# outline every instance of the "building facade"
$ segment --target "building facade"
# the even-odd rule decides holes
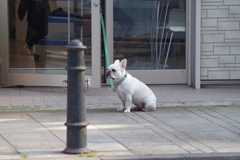
[[[202,0],[201,9],[201,64],[201,80],[204,81],[227,81],[230,83],[234,83],[234,80],[240,80],[240,30],[239,26],[240,18],[240,1],[236,0]]]

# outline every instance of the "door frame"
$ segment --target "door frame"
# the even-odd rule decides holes
[[[1,26],[0,37],[0,48],[1,52],[0,53],[1,71],[1,84],[8,84],[8,73],[9,59],[8,55],[9,51],[9,38],[8,17],[8,0],[0,1],[0,6],[2,6],[2,8],[0,11],[0,21],[2,22]]]
[[[191,81],[192,77],[192,70],[191,66],[195,61],[191,63],[193,50],[196,47],[191,47],[191,41],[194,40],[192,36],[190,36],[191,30],[189,29],[193,29],[192,22],[193,24],[193,18],[192,14],[197,16],[193,17],[200,19],[199,14],[194,14],[192,13],[199,12],[199,8],[196,12],[197,5],[196,5],[191,1],[195,1],[193,0],[187,0],[186,3],[186,58],[186,68],[184,69],[159,70],[128,70],[129,73],[136,77],[140,80],[147,84],[186,84],[190,85],[194,82]],[[113,60],[113,55],[114,51],[113,44],[113,0],[106,3],[105,9],[106,8],[105,20],[106,18],[106,31],[107,39],[110,61],[112,64]],[[109,84],[109,81],[107,81],[107,84]],[[155,77],[153,78],[148,78],[150,77]],[[200,65],[198,68],[199,69]]]

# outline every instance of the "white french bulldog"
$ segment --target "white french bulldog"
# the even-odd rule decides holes
[[[127,65],[127,61],[128,60],[124,59],[121,62],[117,60],[107,68],[106,74],[106,78],[113,79],[113,80],[115,84],[115,88],[113,89],[116,89],[119,96],[123,103],[123,107],[120,108],[116,111],[119,111],[130,112],[132,103],[136,106],[135,109],[145,111],[152,111],[156,110],[156,97],[150,88],[145,85],[144,83],[133,77],[125,70]]]

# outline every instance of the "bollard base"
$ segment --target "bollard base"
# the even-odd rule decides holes
[[[71,148],[67,148],[63,150],[63,153],[70,154],[74,154],[85,153],[89,153],[90,151],[86,148],[76,148],[78,149],[74,148],[75,149]]]

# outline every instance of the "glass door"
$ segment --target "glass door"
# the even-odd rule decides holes
[[[9,0],[8,4],[9,16],[9,56],[8,85],[24,85],[47,86],[62,86],[67,77],[67,72],[65,68],[67,65],[67,50],[66,46],[74,39],[78,39],[83,42],[84,45],[88,46],[85,52],[85,64],[87,67],[86,74],[86,78],[91,78],[94,71],[92,64],[93,58],[94,60],[93,47],[98,45],[92,45],[92,7],[91,0]],[[100,22],[99,13],[95,12],[94,19]],[[100,32],[100,28],[95,29]],[[95,51],[99,49],[94,49]]]
[[[186,44],[186,0],[117,0],[113,0],[113,34],[112,32],[113,40],[113,60],[126,58],[128,63],[127,66],[127,70],[134,76],[148,84],[187,84],[187,79],[186,62],[187,57],[185,48]]]

